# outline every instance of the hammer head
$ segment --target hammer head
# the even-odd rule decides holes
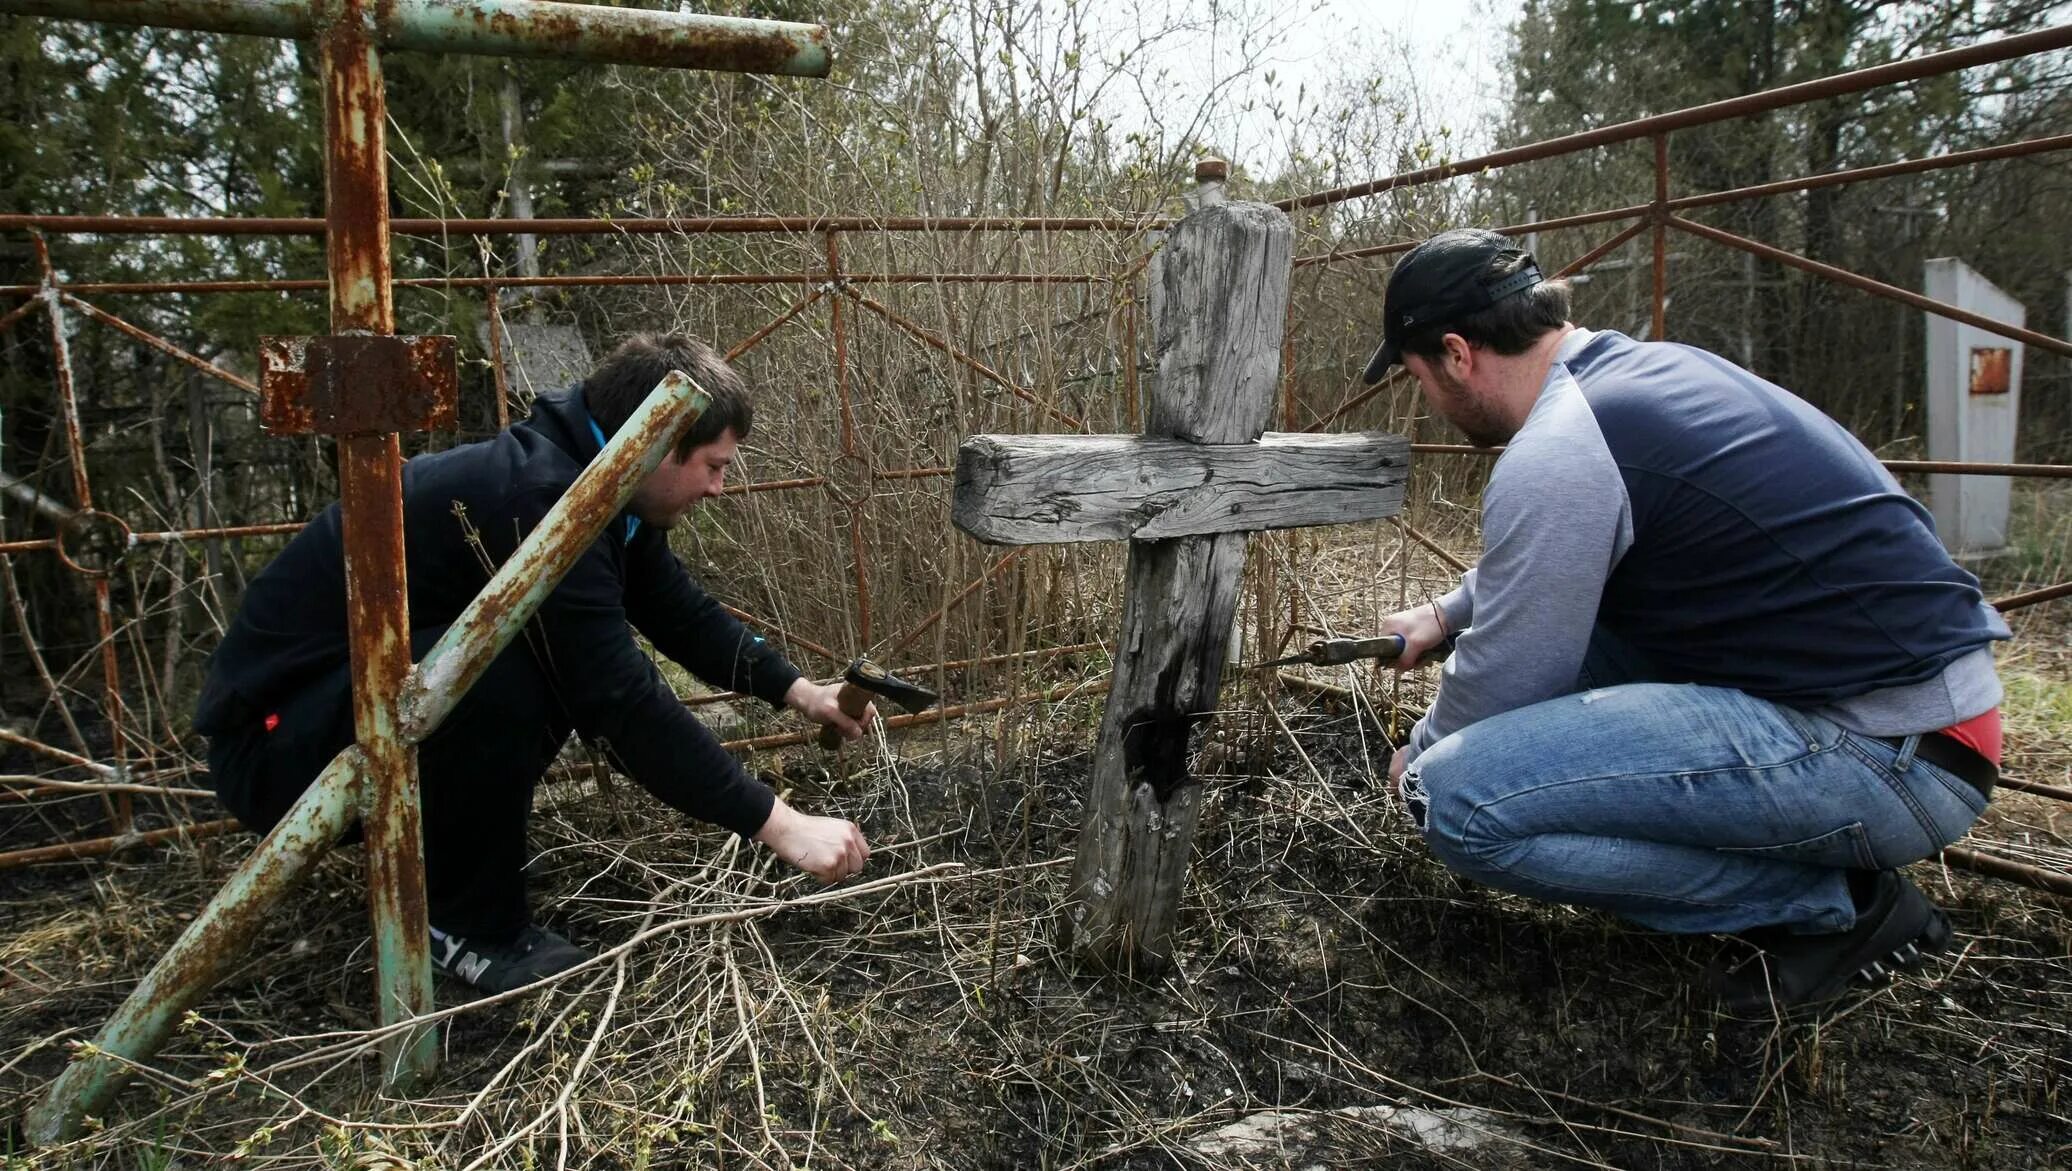
[[[891,675],[867,659],[858,658],[849,666],[844,676],[845,682],[892,701],[909,712],[919,712],[937,703],[941,697],[934,691]]]

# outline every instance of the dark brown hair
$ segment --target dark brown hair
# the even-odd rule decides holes
[[[669,372],[681,370],[707,392],[711,404],[674,444],[673,453],[680,459],[731,430],[737,439],[745,439],[751,430],[753,413],[744,380],[707,344],[682,334],[642,334],[632,335],[611,352],[584,380],[580,389],[585,406],[607,438],[618,431]]]
[[[1404,334],[1400,350],[1432,361],[1444,353],[1442,339],[1447,333],[1460,335],[1472,348],[1489,349],[1501,355],[1514,356],[1531,348],[1542,336],[1568,322],[1571,305],[1570,286],[1566,280],[1547,280],[1477,311],[1419,326]],[[1505,274],[1493,273],[1492,279]]]

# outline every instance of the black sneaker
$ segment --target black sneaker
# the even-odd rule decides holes
[[[491,945],[430,927],[431,957],[434,970],[492,994],[514,989],[566,970],[592,958],[590,953],[555,933],[536,925],[528,925],[511,941]]]
[[[1868,872],[1858,894],[1859,911],[1856,924],[1846,932],[1821,935],[1797,935],[1773,928],[1744,933],[1738,937],[1758,950],[1735,963],[1714,966],[1707,974],[1728,1015],[1765,1018],[1814,1011],[1846,994],[1853,983],[1877,984],[1895,972],[1917,968],[1924,956],[1945,950],[1952,936],[1946,918],[1915,885],[1894,871]]]

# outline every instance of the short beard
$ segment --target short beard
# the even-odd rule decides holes
[[[1503,418],[1487,403],[1476,398],[1463,383],[1441,369],[1434,368],[1431,375],[1439,390],[1434,405],[1440,415],[1464,434],[1473,446],[1480,448],[1493,448],[1505,445],[1515,436],[1516,428]]]

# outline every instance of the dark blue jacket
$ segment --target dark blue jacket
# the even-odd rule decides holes
[[[777,705],[799,672],[698,586],[668,546],[665,531],[642,525],[629,540],[623,514],[588,548],[544,603],[532,626],[535,637],[515,639],[504,655],[539,655],[557,706],[582,736],[603,743],[618,765],[664,802],[693,816],[751,836],[765,821],[773,799],[685,708],[632,637],[636,629],[660,651],[711,685],[751,693]],[[422,650],[448,626],[600,450],[578,391],[538,398],[532,416],[491,439],[409,460],[403,470],[405,541],[412,644]],[[217,736],[284,703],[288,696],[333,674],[349,659],[340,510],[334,503],[301,532],[254,581],[211,663],[194,722],[199,732]]]

